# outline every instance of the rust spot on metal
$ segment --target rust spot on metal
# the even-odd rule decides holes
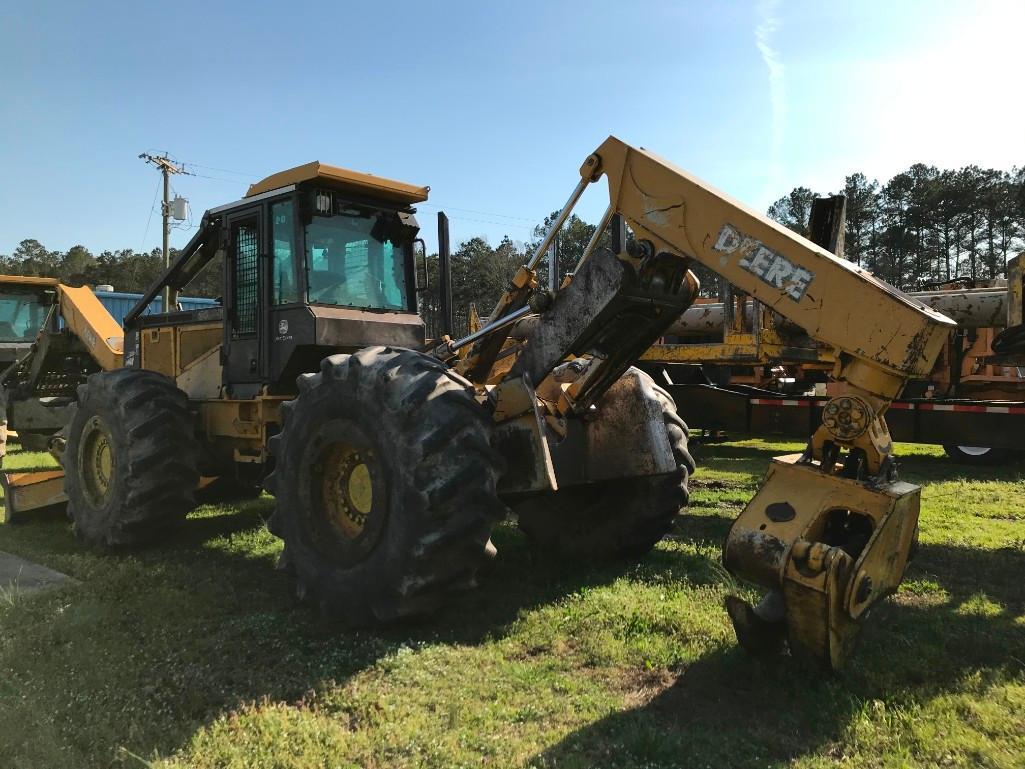
[[[906,354],[904,359],[903,368],[907,370],[916,370],[916,363],[920,360],[926,360],[926,347],[932,335],[933,331],[932,327],[927,326],[920,329],[913,337],[909,343]]]

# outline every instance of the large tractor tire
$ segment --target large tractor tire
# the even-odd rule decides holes
[[[642,371],[631,369],[651,385],[638,392],[640,398],[654,398],[661,408],[668,438],[676,463],[676,471],[668,474],[596,482],[529,497],[514,506],[520,527],[534,546],[557,556],[575,559],[636,559],[642,557],[669,531],[676,516],[689,500],[688,480],[696,467],[688,449],[688,427],[678,415],[672,398]],[[640,405],[635,412],[644,413]],[[599,401],[598,412],[600,420],[601,405]]]
[[[78,390],[77,408],[68,428],[67,441],[62,457],[69,514],[77,537],[91,544],[111,547],[130,546],[146,543],[171,526],[180,522],[195,505],[195,491],[199,477],[197,468],[198,446],[187,398],[170,379],[158,373],[137,369],[121,369],[92,375]]]
[[[269,442],[276,465],[265,486],[277,499],[269,529],[286,542],[281,564],[295,574],[300,597],[311,595],[325,613],[357,627],[433,611],[457,591],[473,586],[478,569],[495,553],[489,537],[494,524],[508,512],[495,491],[503,461],[490,445],[492,419],[476,401],[472,385],[433,358],[407,349],[372,347],[350,355],[334,355],[323,360],[320,373],[300,375],[298,398],[282,405],[282,431]]]

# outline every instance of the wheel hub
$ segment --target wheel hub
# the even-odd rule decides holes
[[[958,445],[957,448],[963,453],[969,456],[978,457],[984,456],[993,450],[989,447],[970,446]]]
[[[322,455],[322,494],[326,516],[336,531],[349,541],[358,538],[364,531],[373,509],[373,477],[371,468],[373,453],[369,451],[361,451],[347,444],[335,443],[328,446]]]
[[[113,486],[116,463],[115,449],[108,428],[99,416],[94,416],[86,426],[81,442],[80,461],[84,490],[91,503],[98,507],[106,502]]]

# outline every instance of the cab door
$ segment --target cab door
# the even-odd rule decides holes
[[[269,243],[265,269],[261,274],[267,288],[264,306],[265,316],[262,327],[266,331],[261,364],[265,383],[292,386],[296,373],[286,374],[300,341],[310,346],[315,340],[315,326],[312,314],[305,302],[305,291],[303,281],[303,226],[297,213],[298,197],[292,196],[268,203],[269,224],[268,231]]]
[[[232,385],[229,397],[252,397],[259,388],[245,387],[247,383],[258,384],[261,380],[261,350],[266,334],[262,326],[266,321],[262,295],[265,290],[265,281],[262,276],[266,250],[263,234],[263,216],[261,207],[255,207],[231,214],[227,219],[228,241],[224,266],[225,274],[227,321],[224,325],[224,382]],[[236,382],[244,386],[235,387]]]

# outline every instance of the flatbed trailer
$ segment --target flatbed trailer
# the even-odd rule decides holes
[[[893,401],[887,412],[887,423],[894,441],[942,445],[952,458],[969,463],[991,463],[1004,460],[1025,449],[1025,401],[988,401],[922,398]],[[680,414],[690,427],[711,431],[745,432],[758,435],[805,439],[819,427],[828,396],[789,395],[745,385],[716,386],[703,384],[672,384],[666,381],[665,386],[674,399]]]

